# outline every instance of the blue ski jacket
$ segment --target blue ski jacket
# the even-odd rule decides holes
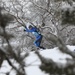
[[[26,26],[26,31],[29,32],[31,32],[36,38],[40,36],[41,35],[37,28],[35,27],[30,28],[32,29],[28,29]]]

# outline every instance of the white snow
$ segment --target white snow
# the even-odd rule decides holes
[[[41,64],[40,60],[37,55],[36,55],[34,51],[32,52],[30,52],[28,57],[26,58],[25,59],[25,64],[28,66],[25,67],[26,73],[28,75],[50,75],[46,73],[45,72],[40,70],[39,67],[40,63]],[[63,53],[60,51],[59,51],[57,47],[53,49],[39,50],[41,51],[39,51],[42,56],[46,58],[51,59],[56,62],[59,62],[63,64],[66,64],[66,60],[64,59],[68,58],[72,59],[72,57],[70,55]],[[1,69],[0,67],[0,75],[6,75],[4,73],[10,72],[10,75],[16,75],[16,73],[13,69],[12,71],[11,65],[10,67],[8,63],[6,60],[3,62]],[[74,51],[75,47],[75,46],[68,46],[70,45],[66,46],[72,51]],[[18,64],[15,62],[14,62],[13,58],[12,60],[13,64],[17,66],[18,68]]]

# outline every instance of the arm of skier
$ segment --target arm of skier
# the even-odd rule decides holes
[[[33,32],[33,30],[31,30],[26,27],[25,27],[24,31],[29,32]]]

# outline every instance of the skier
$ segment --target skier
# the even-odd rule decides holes
[[[38,28],[35,27],[31,25],[28,25],[28,28],[26,25],[24,31],[29,32],[30,32],[34,35],[36,39],[35,38],[34,44],[37,48],[46,49],[44,47],[40,46],[42,39],[43,36],[41,34],[38,29]]]

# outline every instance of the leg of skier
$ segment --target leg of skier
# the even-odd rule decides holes
[[[42,35],[41,35],[37,38],[36,39],[34,43],[38,48],[45,49],[44,47],[40,46],[42,39]]]

